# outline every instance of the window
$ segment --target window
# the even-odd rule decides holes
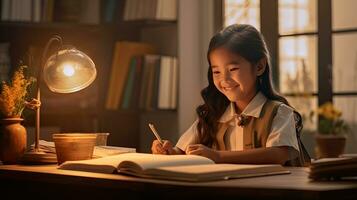
[[[273,48],[270,49],[273,61],[276,65],[277,71],[279,78],[275,85],[284,96],[287,96],[290,103],[305,117],[304,124],[305,129],[316,130],[317,126],[317,121],[316,117],[311,123],[306,118],[312,110],[317,108],[317,105],[332,100],[337,107],[342,110],[344,119],[348,121],[353,133],[357,131],[357,21],[355,17],[356,0],[273,0],[269,1],[262,1],[255,3],[260,5],[260,12],[262,16],[258,26],[263,27],[262,31],[267,41]],[[356,143],[356,138],[348,140],[347,148],[347,152],[353,152],[353,143]],[[240,24],[241,20],[234,20],[229,17],[232,15],[226,15],[225,24],[235,22]],[[235,8],[226,8],[230,6],[225,0],[225,9],[233,13]],[[270,10],[277,10],[277,15],[273,13]],[[278,23],[274,23],[275,19]]]
[[[229,26],[229,25],[238,23],[243,24],[250,24],[257,28],[259,31],[260,27],[260,0],[225,0],[224,3],[224,26]]]
[[[316,5],[317,4],[316,0],[278,0],[279,36],[279,85],[280,91],[283,95],[288,97],[289,102],[300,112],[304,120],[304,125],[305,129],[316,130],[316,116],[311,120],[309,119],[311,110],[317,108],[317,92],[318,88],[317,69],[317,24],[316,20],[317,16]]]
[[[316,32],[317,28],[316,13],[317,15],[316,8],[316,0],[279,0],[279,33],[282,34],[297,33],[312,32]]]
[[[333,94],[333,99],[334,103],[343,113],[343,118],[347,120],[353,133],[357,132],[357,57],[357,22],[355,16],[355,9],[357,6],[357,1],[353,0],[332,0],[332,60]],[[347,152],[353,152],[353,146],[356,141],[350,138],[347,142]]]

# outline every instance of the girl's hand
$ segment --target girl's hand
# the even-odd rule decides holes
[[[170,141],[164,140],[164,142],[162,145],[158,140],[154,140],[152,144],[152,145],[151,149],[153,154],[161,154],[170,155],[174,154],[174,151],[172,143]]]
[[[214,161],[215,162],[219,162],[219,152],[210,148],[207,147],[201,144],[192,144],[194,145],[189,145],[186,150],[186,154],[189,155],[198,155],[206,157]]]

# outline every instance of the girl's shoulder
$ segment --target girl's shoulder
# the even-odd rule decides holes
[[[266,104],[267,103],[268,103],[270,107],[271,106],[274,108],[272,109],[276,109],[276,114],[279,115],[290,115],[295,112],[294,111],[295,109],[288,105],[283,102],[275,100],[267,100]]]

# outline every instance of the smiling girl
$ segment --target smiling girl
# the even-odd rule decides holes
[[[268,50],[262,35],[253,26],[240,24],[242,25],[231,25],[215,35],[210,42],[207,57],[209,65],[208,72],[208,86],[200,92],[205,103],[196,108],[198,118],[182,136],[174,148],[170,141],[165,141],[162,146],[159,141],[155,140],[152,145],[152,153],[157,154],[187,154],[200,155],[211,159],[218,163],[272,164],[281,164],[299,166],[304,165],[310,161],[307,153],[300,140],[299,134],[302,128],[302,120],[300,114],[291,107],[286,99],[274,91],[272,84],[270,59]]]

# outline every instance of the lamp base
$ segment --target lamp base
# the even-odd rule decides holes
[[[52,164],[57,163],[57,158],[56,154],[52,153],[48,153],[40,150],[36,150],[34,149],[27,152],[23,155],[21,159],[21,163],[26,164]]]

